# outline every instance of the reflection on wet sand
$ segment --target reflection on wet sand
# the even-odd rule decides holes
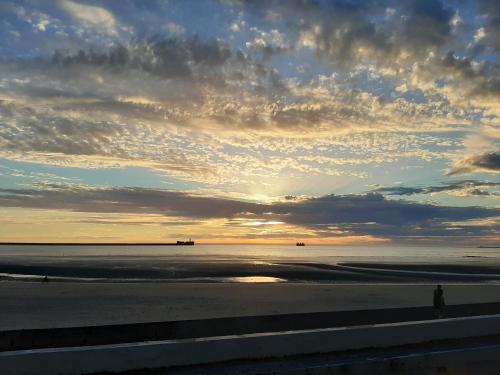
[[[269,283],[284,282],[288,280],[284,279],[275,277],[259,276],[246,276],[244,277],[232,277],[227,279],[232,282],[251,283]]]

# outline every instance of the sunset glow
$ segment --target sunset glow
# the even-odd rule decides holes
[[[78,0],[41,1],[7,0],[0,3],[0,222],[0,242],[164,242],[194,238],[198,243],[337,244],[440,243],[496,244],[500,236],[500,36],[498,2],[490,1],[288,1],[209,0],[205,1],[130,1]]]

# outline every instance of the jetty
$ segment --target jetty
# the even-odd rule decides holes
[[[76,243],[66,242],[62,243],[56,242],[0,242],[0,246],[4,246],[8,245],[15,246],[194,246],[195,242],[191,240],[187,241],[165,242],[112,242],[114,243],[106,242],[84,243]]]

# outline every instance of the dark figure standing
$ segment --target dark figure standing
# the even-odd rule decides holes
[[[442,288],[441,285],[437,285],[437,288],[434,290],[433,295],[433,299],[434,313],[436,318],[443,318],[444,316],[444,310],[445,306],[444,293]]]

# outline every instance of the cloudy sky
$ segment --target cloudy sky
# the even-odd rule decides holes
[[[163,241],[189,238],[205,243],[234,242],[287,243],[302,240],[311,243],[387,243],[492,244],[500,242],[500,1],[292,0],[287,1],[201,0],[114,1],[96,0],[2,0],[0,4],[0,241]]]

